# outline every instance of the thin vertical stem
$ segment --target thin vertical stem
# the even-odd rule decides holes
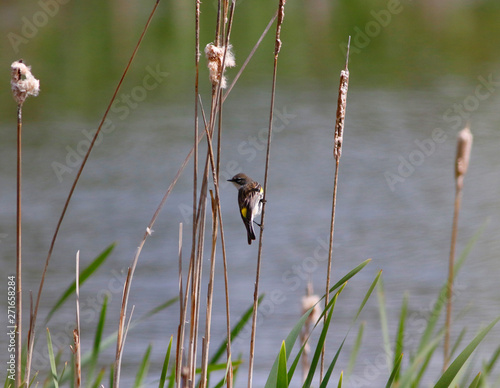
[[[449,352],[451,319],[452,307],[453,283],[454,273],[454,266],[455,250],[458,226],[458,219],[461,201],[462,191],[461,186],[457,184],[456,187],[453,219],[452,226],[451,244],[448,269],[447,292],[447,305],[445,323],[444,355],[443,372],[447,369],[449,362],[450,356]]]
[[[328,256],[327,276],[326,280],[325,301],[325,309],[328,305],[329,301],[329,292],[331,276],[331,269],[333,249],[334,228],[335,222],[335,216],[336,204],[337,190],[339,167],[339,162],[340,158],[336,158],[335,163],[335,171],[333,187],[332,206],[330,229],[329,247]],[[323,377],[325,349],[323,345],[321,356],[320,379]]]
[[[141,34],[125,68],[103,116],[96,132],[93,138],[78,170],[76,176],[64,205],[51,241],[45,264],[43,270],[38,293],[35,306],[33,322],[33,331],[35,327],[37,315],[45,278],[55,244],[61,225],[78,182],[92,150],[101,131],[105,121],[121,87],[125,78],[141,44],[159,4],[160,0],[156,0],[156,1]],[[34,334],[30,333],[32,340],[28,345],[29,347],[27,357],[27,370],[31,367],[31,363],[34,341]]]
[[[217,208],[217,204],[212,192],[210,191],[211,196],[212,214],[212,246],[210,264],[209,282],[207,292],[206,320],[205,325],[205,331],[204,344],[202,358],[202,366],[201,373],[200,388],[207,388],[208,355],[211,333],[211,322],[213,299],[213,294],[215,269],[216,246],[218,225]]]
[[[227,345],[226,347],[227,355],[227,361],[229,364],[227,379],[227,387],[231,388],[233,381],[233,369],[231,359],[231,329],[230,318],[229,295],[229,290],[227,270],[227,260],[225,246],[225,240],[220,201],[218,178],[218,171],[216,171],[216,167],[214,159],[212,138],[209,134],[205,115],[203,115],[207,137],[208,153],[210,160],[215,191],[215,204],[213,200],[212,201],[213,206],[216,206],[217,211],[216,215],[219,219],[221,239],[224,271],[225,288],[226,310]],[[208,356],[209,341],[205,343],[206,348],[205,350]],[[216,244],[216,239],[214,239],[212,244]],[[200,104],[202,107],[202,102],[200,97]]]
[[[445,336],[443,354],[444,352],[443,373],[447,368],[449,363],[450,355],[449,347],[450,339],[451,316],[453,291],[454,271],[455,248],[456,244],[458,229],[458,217],[460,208],[462,193],[464,178],[468,168],[473,140],[472,134],[470,131],[470,122],[466,127],[459,132],[457,142],[457,149],[455,161],[455,182],[456,186],[455,195],[454,214],[453,218],[449,265],[447,288],[447,306],[445,322]]]
[[[248,381],[248,388],[253,387],[253,371],[254,361],[257,314],[260,276],[262,257],[262,250],[264,223],[265,217],[269,164],[270,166],[270,155],[273,123],[275,96],[277,72],[278,58],[282,43],[280,39],[281,28],[284,17],[284,7],[287,0],[280,0],[278,10],[277,26],[275,40],[274,64],[273,73],[268,131],[264,182],[263,191],[261,224],[259,240],[254,296],[250,350],[249,364]]]
[[[21,342],[22,336],[22,209],[21,205],[22,199],[22,104],[18,104],[17,113],[17,214],[16,237],[16,312],[15,316],[16,324],[16,376],[15,380],[17,388],[21,386],[21,380],[22,346]]]
[[[81,356],[80,337],[81,333],[80,326],[80,315],[79,292],[79,269],[80,265],[79,260],[79,250],[76,255],[76,272],[75,279],[76,288],[75,286],[76,300],[76,328],[74,331],[74,340],[75,374],[75,388],[80,388],[81,384]]]
[[[337,105],[335,126],[334,143],[333,153],[335,161],[335,172],[333,186],[332,209],[331,216],[329,245],[326,283],[325,296],[325,310],[329,303],[329,294],[332,262],[333,250],[333,244],[335,220],[336,200],[337,193],[339,166],[339,162],[342,154],[343,136],[347,102],[347,96],[349,80],[349,72],[348,67],[350,44],[351,37],[349,36],[344,70],[341,71],[340,76]],[[322,381],[324,369],[325,348],[323,345],[321,353],[320,374],[320,381]],[[325,314],[324,322],[326,322],[326,316]]]

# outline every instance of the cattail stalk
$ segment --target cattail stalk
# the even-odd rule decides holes
[[[30,95],[37,96],[39,92],[40,86],[39,81],[32,74],[29,67],[24,64],[22,60],[14,62],[11,66],[11,87],[14,99],[17,103],[17,168],[16,173],[17,179],[16,192],[17,190],[16,209],[16,288],[15,335],[15,353],[16,357],[15,378],[16,387],[21,386],[22,376],[21,377],[22,331],[22,205],[22,108],[26,98]],[[29,380],[29,373],[27,377]]]
[[[74,342],[74,346],[72,350],[74,354],[75,382],[75,388],[80,388],[81,384],[81,357],[80,334],[81,333],[80,326],[80,316],[79,293],[79,250],[76,255],[76,328],[73,332]]]
[[[264,182],[263,189],[262,210],[257,262],[253,309],[251,337],[250,344],[249,369],[248,376],[248,388],[251,388],[253,384],[253,370],[255,354],[255,345],[256,329],[259,292],[259,285],[261,265],[262,253],[263,235],[265,215],[268,179],[270,160],[270,156],[273,122],[276,86],[278,57],[282,45],[281,36],[281,30],[285,14],[284,11],[286,0],[279,0],[275,42],[273,76],[271,92],[271,98],[268,131]]]
[[[332,208],[330,226],[330,233],[327,271],[325,295],[325,309],[329,302],[329,295],[331,272],[333,248],[333,244],[337,190],[339,167],[339,163],[342,152],[343,138],[346,110],[349,79],[348,61],[349,59],[350,37],[349,36],[345,67],[341,72],[340,77],[337,106],[336,117],[334,140],[334,146],[335,172],[333,185]],[[323,346],[321,357],[320,380],[323,376],[325,349]]]
[[[457,149],[455,163],[455,198],[450,251],[448,271],[447,290],[447,306],[445,324],[444,352],[443,372],[447,369],[450,359],[449,349],[450,345],[450,335],[451,321],[452,303],[455,253],[455,249],[458,230],[458,219],[460,208],[464,178],[468,168],[473,140],[473,136],[470,130],[470,126],[468,124],[463,130],[459,132],[457,142]]]

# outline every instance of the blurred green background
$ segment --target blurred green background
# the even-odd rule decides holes
[[[280,58],[279,76],[298,83],[313,79],[336,79],[344,58],[342,47],[350,34],[354,40],[350,66],[354,85],[374,85],[392,88],[419,87],[435,83],[442,76],[458,76],[474,81],[477,74],[490,72],[497,68],[500,61],[500,2],[493,0],[446,1],[416,0],[412,1],[350,0],[290,0],[286,7],[286,23],[283,28],[283,49]],[[0,7],[0,66],[5,69],[0,96],[3,108],[11,105],[7,81],[9,64],[16,59],[22,58],[33,67],[34,74],[40,79],[44,101],[36,104],[37,114],[42,116],[65,115],[69,112],[85,115],[103,110],[131,52],[154,2],[125,0],[103,1],[46,0],[32,1],[2,0]],[[194,1],[162,1],[128,77],[132,80],[142,77],[146,65],[160,63],[163,69],[173,75],[161,89],[161,93],[180,98],[191,98],[193,74],[194,31]],[[232,36],[238,66],[242,62],[275,11],[276,3],[271,1],[238,0]],[[269,79],[273,41],[269,34],[240,82],[254,85]],[[213,40],[216,0],[208,0],[202,3],[201,47]],[[1,120],[8,120],[3,112]]]

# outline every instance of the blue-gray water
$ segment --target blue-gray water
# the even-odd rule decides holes
[[[373,261],[347,285],[337,304],[328,341],[327,360],[331,359],[349,329],[350,323],[378,270],[383,270],[391,340],[395,335],[402,294],[409,293],[408,344],[415,345],[434,299],[446,278],[454,195],[453,177],[456,133],[466,122],[452,111],[461,104],[470,118],[474,144],[460,212],[457,252],[461,252],[470,238],[486,223],[457,280],[453,338],[467,326],[466,340],[500,313],[497,280],[499,276],[500,178],[500,129],[499,96],[496,85],[486,99],[476,97],[478,83],[466,83],[457,78],[443,78],[433,87],[420,90],[363,89],[353,83],[349,92],[343,154],[340,165],[334,245],[333,280],[338,279],[367,258]],[[116,330],[123,277],[153,213],[192,144],[192,101],[171,101],[163,105],[145,99],[122,121],[117,113],[111,116],[115,129],[104,136],[91,155],[62,226],[46,279],[39,322],[74,278],[75,253],[80,250],[82,267],[113,241],[119,243],[106,265],[81,288],[83,350],[89,350],[104,293],[110,297],[105,335]],[[337,84],[288,86],[278,82],[275,129],[272,145],[260,289],[267,301],[259,316],[256,347],[255,386],[262,386],[282,341],[298,319],[307,278],[312,278],[316,293],[323,293],[325,277],[324,244],[328,241],[333,175],[332,140]],[[24,122],[23,230],[24,306],[29,305],[28,290],[36,292],[49,243],[76,171],[73,151],[86,148],[84,130],[93,131],[99,117],[69,118],[61,120]],[[141,255],[132,286],[130,306],[135,305],[135,319],[178,293],[177,250],[179,221],[184,223],[184,271],[190,250],[192,175],[191,161],[170,196]],[[265,155],[259,133],[268,123],[269,91],[267,87],[236,89],[226,102],[223,129],[221,174],[224,179],[241,170],[263,183]],[[232,323],[252,304],[258,244],[247,245],[244,227],[237,213],[235,188],[221,180],[221,196],[229,271]],[[122,382],[129,386],[148,344],[154,344],[148,386],[158,379],[169,336],[177,334],[178,312],[177,304],[133,328],[126,339]],[[391,373],[385,367],[376,295],[372,296],[347,340],[334,376],[346,369],[359,322],[366,321],[363,346],[349,386],[383,386]],[[0,145],[1,266],[4,276],[15,272],[15,121],[2,125],[3,140]],[[211,349],[215,349],[225,335],[224,290],[219,247],[217,261]],[[63,328],[74,316],[72,299],[49,323],[53,339],[62,345],[68,358],[69,331]],[[246,385],[249,338],[248,329],[233,345],[234,358],[241,353],[243,361],[236,386]],[[498,327],[480,347],[477,360],[488,357],[498,345]],[[440,350],[426,381],[428,386],[441,368]],[[45,352],[45,329],[39,325],[37,350]],[[114,346],[99,359],[103,366],[112,363]],[[36,357],[33,366],[47,371],[47,357]],[[54,170],[54,162],[67,166],[59,180]],[[203,293],[210,262],[205,254]],[[24,110],[37,101],[29,100]],[[5,297],[0,303],[5,310]]]

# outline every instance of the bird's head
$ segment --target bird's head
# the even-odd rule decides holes
[[[231,182],[238,188],[252,181],[249,177],[242,173],[239,173],[232,178],[227,181]]]

